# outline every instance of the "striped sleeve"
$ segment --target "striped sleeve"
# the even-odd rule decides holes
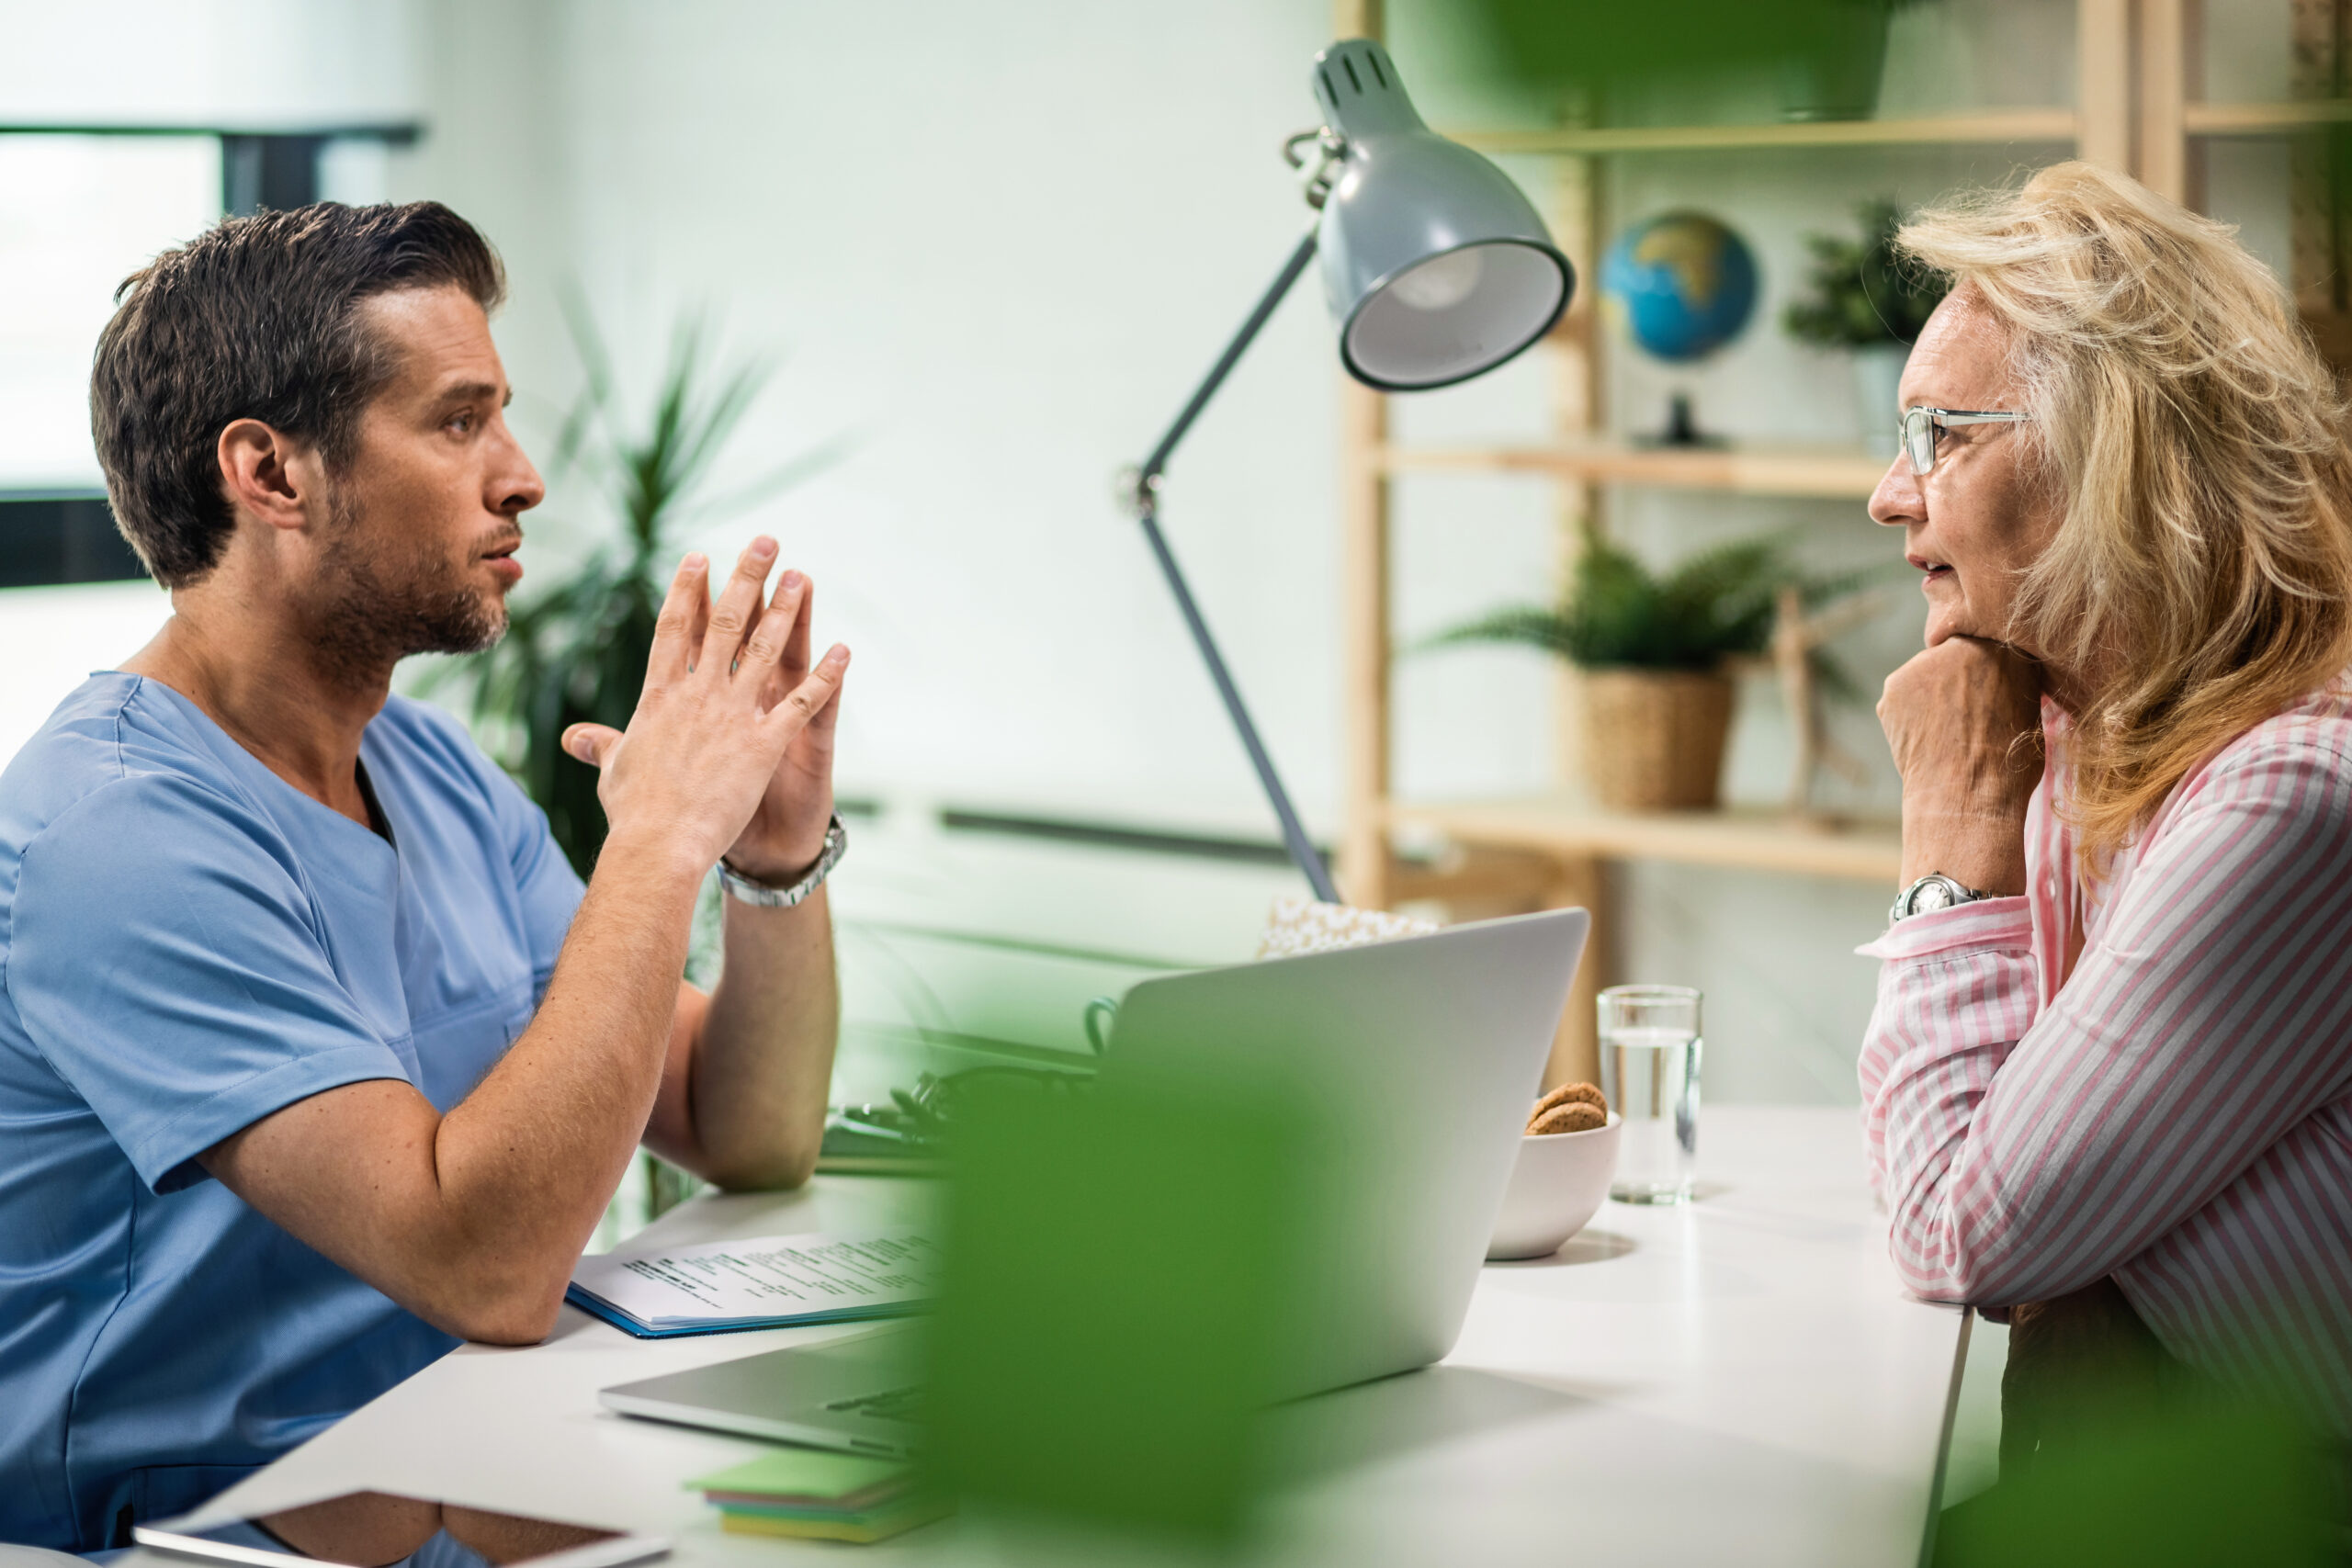
[[[1861,1066],[1872,1166],[1888,1212],[1894,1258],[1905,1282],[1921,1295],[1995,1306],[2056,1296],[2105,1277],[2214,1201],[2322,1106],[2352,1091],[2352,764],[2306,734],[2235,747],[2193,783],[2136,853],[2101,930],[2049,1005],[2041,1006],[2026,899],[2002,899],[1905,923],[1871,951],[1886,960]],[[2330,1190],[2319,1199],[2340,1209],[2348,1194]]]

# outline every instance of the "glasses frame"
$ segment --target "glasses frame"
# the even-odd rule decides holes
[[[2023,412],[1950,410],[1921,405],[1902,411],[1898,441],[1916,476],[1925,477],[1934,470],[1938,434],[1947,429],[1967,425],[2023,423],[2031,417]]]

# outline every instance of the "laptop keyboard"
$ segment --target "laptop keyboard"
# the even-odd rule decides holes
[[[828,1412],[857,1415],[884,1420],[913,1423],[921,1421],[924,1390],[921,1385],[910,1385],[832,1402],[823,1406]]]

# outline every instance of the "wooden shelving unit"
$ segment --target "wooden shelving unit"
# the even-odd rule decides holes
[[[1544,447],[1380,448],[1368,457],[1384,473],[1453,471],[1533,473],[1584,484],[1631,484],[1664,488],[1723,491],[1742,494],[1866,500],[1886,469],[1886,462],[1857,451],[1833,448],[1670,448],[1603,441],[1586,441]]]
[[[1564,1019],[1547,1081],[1593,1073],[1592,994],[1606,982],[1611,921],[1605,862],[1646,860],[1875,882],[1892,890],[1900,870],[1899,832],[1889,823],[1824,829],[1766,814],[1631,816],[1589,810],[1573,797],[1458,803],[1404,802],[1391,797],[1391,481],[1398,475],[1449,472],[1523,473],[1559,484],[1563,561],[1606,486],[1637,486],[1860,501],[1874,489],[1885,463],[1853,450],[1749,447],[1670,451],[1617,440],[1601,429],[1602,349],[1589,289],[1582,290],[1553,338],[1555,439],[1535,444],[1429,449],[1392,445],[1384,398],[1343,380],[1341,489],[1344,659],[1348,726],[1346,811],[1340,871],[1349,897],[1377,908],[1416,898],[1590,907],[1595,916],[1594,946]],[[2200,141],[2220,137],[2305,137],[2352,118],[2352,100],[2323,97],[2289,103],[2203,103],[2191,97],[2191,65],[2200,20],[2196,0],[2075,0],[2076,73],[2073,105],[1861,121],[1665,127],[1449,130],[1446,133],[1490,153],[1544,156],[1555,172],[1550,215],[1555,237],[1586,279],[1593,278],[1601,228],[1597,168],[1610,159],[1746,150],[2003,146],[2037,160],[2075,156],[2124,170],[2174,198],[2195,204]],[[2352,316],[2315,314],[2331,308],[2311,277],[2295,282],[2315,332],[2352,349]],[[1382,0],[1336,0],[1339,36],[1380,37]],[[1399,858],[1396,836],[1446,840],[1459,852],[1437,869]],[[2352,267],[2323,246],[2337,275]],[[1574,681],[1563,681],[1563,705],[1574,704]]]
[[[2076,115],[2071,108],[2025,108],[1962,115],[1863,120],[1685,126],[1518,130],[1445,129],[1442,134],[1489,153],[1597,156],[1640,152],[1703,152],[1761,149],[2073,142],[2077,135]]]
[[[2352,121],[2352,99],[2324,99],[2284,103],[2218,103],[2185,102],[2181,107],[2180,130],[2193,137],[2240,137],[2292,135]]]
[[[1900,827],[1892,823],[1823,824],[1762,810],[1640,814],[1600,811],[1566,796],[1459,803],[1390,804],[1385,818],[1388,829],[1440,835],[1459,845],[1589,859],[1635,859],[1809,875],[1894,885],[1900,874]]]

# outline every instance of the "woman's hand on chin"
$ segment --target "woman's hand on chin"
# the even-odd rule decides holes
[[[2024,826],[2028,804],[2042,773],[2040,705],[2043,688],[2041,666],[2006,645],[1970,637],[1951,637],[1914,657],[1889,676],[1877,709],[1903,784],[1904,885],[1929,873],[1942,873],[1974,889],[1998,894],[2025,892]]]

